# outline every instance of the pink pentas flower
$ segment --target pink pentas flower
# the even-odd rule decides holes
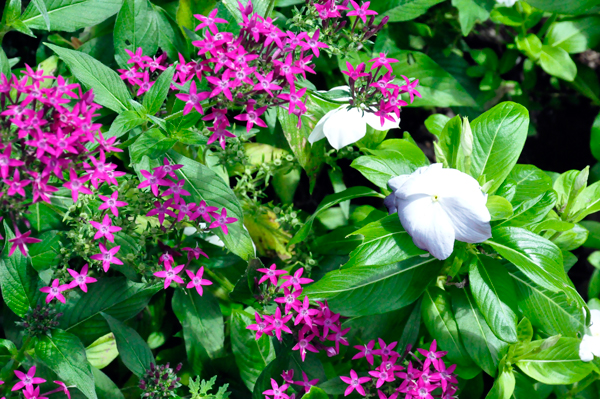
[[[154,167],[155,173],[155,174],[165,176],[165,175],[170,177],[173,179],[177,179],[177,174],[176,176],[175,171],[180,169],[184,166],[179,164],[172,165],[166,157],[163,160],[163,165],[158,167]]]
[[[322,339],[323,341],[329,335],[330,330],[334,332],[339,332],[340,328],[338,324],[339,319],[341,315],[338,313],[334,313],[329,310],[330,309],[326,309],[321,311],[322,317],[314,320],[315,324],[323,326],[323,330]]]
[[[439,364],[439,360],[449,352],[443,351],[436,351],[437,345],[436,340],[434,340],[430,346],[429,350],[427,350],[420,348],[417,349],[419,353],[425,357],[424,368],[428,368],[431,363],[438,370]]]
[[[280,90],[283,88],[273,82],[273,78],[274,72],[272,71],[265,76],[264,76],[257,72],[254,73],[258,81],[258,84],[254,85],[254,89],[260,91],[264,91],[268,93],[270,97],[273,97],[271,90]]]
[[[374,62],[371,68],[373,69],[376,68],[385,67],[388,71],[392,71],[391,65],[389,64],[399,62],[399,60],[391,58],[387,58],[387,54],[385,53],[380,53],[378,57],[372,59],[368,62]]]
[[[385,369],[386,368],[381,368],[381,367],[376,370],[372,371],[369,371],[369,375],[374,376],[372,377],[377,378],[376,384],[376,388],[380,388],[383,384],[387,382],[391,382],[395,380],[394,372]]]
[[[262,394],[269,395],[273,395],[273,399],[289,399],[289,394],[288,396],[286,392],[289,386],[289,384],[284,384],[281,386],[278,385],[276,381],[272,378],[271,377],[271,381],[272,389],[266,390]]]
[[[305,88],[296,91],[295,86],[291,84],[289,93],[282,93],[278,95],[278,97],[285,100],[289,103],[288,110],[288,114],[292,114],[296,106],[298,106],[302,112],[306,112],[306,107],[302,99],[305,94],[307,89]]]
[[[341,344],[345,346],[349,345],[347,338],[344,336],[350,331],[350,327],[345,329],[338,332],[335,332],[327,337],[329,340],[334,341],[337,353],[339,353],[339,345]]]
[[[203,290],[202,286],[212,285],[212,281],[203,278],[204,268],[205,267],[201,266],[195,275],[191,270],[185,270],[191,280],[185,288],[195,288],[200,296],[204,295],[203,294]]]
[[[372,340],[365,345],[362,345],[354,346],[354,348],[358,349],[360,353],[358,353],[351,358],[354,360],[359,359],[364,357],[370,365],[373,365],[374,361],[374,352],[373,347],[374,349],[375,341],[373,340]]]
[[[64,383],[60,381],[52,381],[56,384],[59,385],[59,389],[58,387],[55,391],[52,391],[52,393],[57,392],[61,392],[61,391],[66,395],[68,399],[71,399],[71,396],[68,388],[65,383]],[[47,393],[45,394],[50,394],[48,393]]]
[[[347,396],[355,390],[362,396],[366,396],[365,390],[361,385],[372,380],[370,377],[358,377],[358,374],[354,370],[350,370],[350,377],[343,376],[339,376],[341,380],[346,383],[349,384],[348,388],[344,391],[344,396]]]
[[[292,382],[293,384],[294,369],[289,369],[291,370],[284,370],[281,375],[282,379],[286,382],[291,384]]]
[[[207,254],[196,244],[196,247],[192,248],[190,247],[186,247],[182,248],[182,250],[187,252],[187,255],[188,261],[194,258],[198,260],[200,255],[205,256],[203,257],[209,258]]]
[[[101,195],[97,196],[105,202],[100,205],[98,209],[101,210],[109,209],[115,217],[119,216],[118,208],[128,205],[128,202],[118,201],[118,197],[119,195],[118,191],[114,191],[110,196],[105,196]]]
[[[4,183],[8,186],[7,195],[12,196],[18,194],[25,198],[26,194],[24,188],[32,182],[27,179],[21,180],[19,170],[15,169],[12,179],[4,179]]]
[[[175,218],[178,216],[169,208],[173,205],[173,200],[169,198],[166,202],[155,201],[154,204],[155,208],[149,211],[145,216],[157,216],[160,224],[163,224],[166,216],[169,216]]]
[[[48,399],[48,397],[40,395],[47,395],[47,393],[43,394],[40,394],[40,388],[39,386],[35,388],[31,387],[29,387],[22,391],[25,399]]]
[[[212,228],[210,229],[221,227],[225,234],[228,234],[228,229],[227,224],[230,224],[235,222],[239,220],[236,218],[231,217],[227,217],[227,211],[224,207],[220,214],[213,214],[213,217],[216,219],[210,224],[209,228]]]
[[[139,171],[146,179],[138,185],[138,188],[150,187],[153,194],[158,197],[159,195],[159,186],[171,186],[172,182],[163,178],[165,177],[165,171],[155,171],[154,173],[144,170]]]
[[[11,167],[15,167],[24,165],[24,162],[16,159],[12,159],[11,156],[12,147],[9,143],[4,149],[4,150],[0,155],[0,176],[5,179],[8,177],[9,173]]]
[[[303,304],[297,298],[302,294],[302,290],[291,291],[286,287],[284,290],[284,296],[276,298],[275,301],[276,303],[285,304],[284,313],[288,314],[292,308],[296,310]],[[261,277],[265,279],[265,276]],[[297,324],[299,323],[294,323]]]
[[[185,184],[185,180],[181,179],[170,186],[162,195],[163,197],[171,195],[173,196],[174,201],[179,201],[180,197],[183,196],[189,196],[192,194],[191,193],[183,188]]]
[[[275,332],[276,337],[281,341],[282,338],[281,333],[283,331],[291,334],[292,332],[286,324],[293,316],[291,313],[282,317],[280,308],[278,306],[275,313],[273,316],[265,315],[265,319],[269,322]]]
[[[416,96],[420,98],[422,98],[421,94],[416,90],[417,84],[418,86],[419,81],[420,80],[416,79],[411,82],[406,76],[402,75],[401,75],[404,79],[406,83],[407,84],[400,86],[400,90],[409,93],[411,104],[414,100],[415,95]]]
[[[293,382],[295,385],[299,385],[303,387],[304,387],[305,393],[309,392],[311,387],[316,385],[318,383],[319,379],[315,379],[309,380],[305,372],[303,371],[302,370],[303,381],[299,381]]]
[[[398,397],[398,393],[394,393],[389,396],[388,396],[383,392],[381,390],[377,390],[379,399],[397,399]]]
[[[103,217],[102,222],[90,221],[91,225],[98,230],[94,235],[94,239],[99,239],[105,237],[109,242],[114,243],[114,237],[113,233],[115,233],[122,230],[122,228],[117,226],[112,226],[112,221],[108,214]]]
[[[165,266],[170,265],[168,266],[173,266],[175,261],[174,260],[173,255],[167,252],[164,252],[159,258],[159,264],[164,264]]]
[[[133,52],[125,48],[125,52],[130,56],[130,58],[127,62],[127,64],[133,64],[137,67],[144,67],[143,62],[143,49],[140,47],[138,47],[135,52]]]
[[[155,82],[150,80],[150,76],[149,71],[145,71],[142,77],[142,79],[135,79],[134,81],[139,87],[139,88],[136,94],[138,97],[149,91],[152,86],[153,86]]]
[[[30,237],[31,231],[26,232],[21,234],[17,228],[15,234],[15,238],[7,240],[12,244],[9,252],[9,256],[12,256],[16,249],[18,248],[20,252],[21,252],[23,256],[27,256],[28,252],[27,248],[27,244],[32,244],[37,243],[42,241],[42,240]]]
[[[313,280],[308,278],[302,277],[303,271],[304,273],[304,268],[300,268],[292,275],[282,276],[281,278],[286,281],[281,285],[282,288],[290,286],[297,290],[300,289],[302,284],[308,284],[313,282]]]
[[[264,321],[259,313],[255,313],[256,324],[252,324],[247,327],[248,330],[256,331],[256,341],[264,334],[272,336],[271,332],[274,328],[266,319],[266,315]]]
[[[206,78],[208,82],[212,84],[213,88],[210,94],[210,97],[214,97],[222,93],[229,101],[233,101],[232,94],[230,90],[231,86],[231,81],[225,78],[221,79],[211,76],[207,76]]]
[[[102,265],[105,272],[108,272],[111,264],[123,265],[123,263],[121,260],[115,257],[116,253],[120,250],[120,246],[116,246],[108,250],[103,243],[99,243],[99,248],[101,252],[100,254],[91,255],[90,259],[102,261]]]
[[[453,365],[447,368],[444,362],[440,359],[438,362],[438,372],[432,374],[430,378],[433,382],[440,381],[442,388],[443,392],[446,392],[450,386],[449,384],[458,384],[458,380],[456,378],[453,373],[456,368],[456,365]]]
[[[351,4],[354,9],[346,14],[348,16],[356,16],[362,20],[365,25],[367,22],[366,17],[369,15],[377,15],[377,12],[368,9],[371,2],[369,1],[364,2],[360,7],[355,1],[351,0],[350,1]]]
[[[164,284],[164,289],[167,289],[170,285],[172,281],[182,284],[184,283],[183,279],[178,275],[183,269],[186,265],[180,265],[173,268],[169,265],[165,263],[165,270],[154,273],[154,276],[165,279]]]
[[[313,334],[311,334],[306,338],[302,332],[300,332],[297,344],[291,350],[299,350],[302,361],[305,361],[307,350],[314,353],[318,353],[318,351],[311,343],[312,339],[316,336]]]
[[[204,111],[201,105],[201,102],[206,99],[210,96],[210,92],[202,92],[198,93],[196,83],[197,82],[193,81],[188,94],[182,93],[176,95],[177,98],[186,103],[183,111],[183,115],[187,115],[193,108],[199,113],[203,115]]]
[[[218,210],[218,207],[208,206],[204,200],[202,200],[195,209],[190,218],[190,219],[194,220],[198,218],[198,217],[202,217],[207,223],[211,223],[211,216],[215,214]]]
[[[196,14],[193,16],[202,22],[194,30],[197,31],[203,28],[208,27],[213,33],[217,33],[218,31],[217,23],[228,23],[228,21],[220,18],[216,17],[218,11],[216,8],[207,16]]]
[[[226,125],[222,123],[215,123],[215,126],[207,128],[209,131],[213,132],[209,139],[207,143],[209,145],[218,140],[221,147],[225,150],[225,145],[226,137],[236,137],[235,135],[226,129]]]
[[[342,73],[346,75],[352,80],[358,80],[359,78],[369,76],[369,73],[365,73],[364,71],[366,67],[365,63],[360,63],[355,69],[350,62],[346,62],[347,70],[348,71],[342,71]]]
[[[65,298],[62,293],[63,292],[68,289],[72,287],[68,284],[59,285],[59,279],[54,279],[51,286],[41,288],[40,291],[48,294],[46,298],[46,303],[49,303],[55,298],[64,304],[66,302]]]
[[[74,270],[67,268],[67,270],[72,277],[73,277],[73,281],[69,284],[69,288],[74,288],[78,286],[80,287],[82,291],[87,293],[87,284],[97,282],[97,279],[88,276],[88,264],[85,264],[82,269],[79,273]]]
[[[15,384],[11,390],[14,391],[25,388],[31,387],[35,384],[41,384],[46,382],[46,380],[35,376],[36,370],[36,366],[32,366],[26,374],[18,370],[14,370],[15,375],[20,381]]]
[[[299,35],[306,41],[300,43],[300,46],[305,50],[311,50],[316,57],[320,57],[320,48],[326,48],[330,47],[326,44],[318,41],[320,34],[320,30],[318,29],[314,32],[312,37],[305,32],[303,32]]]
[[[296,308],[298,313],[293,324],[298,325],[301,321],[310,327],[312,327],[313,320],[312,317],[318,314],[318,310],[310,308],[309,300],[308,296],[305,296],[303,301],[302,306]]]
[[[70,177],[68,182],[63,185],[65,187],[71,190],[72,198],[74,202],[77,202],[79,193],[86,194],[92,194],[91,190],[84,185],[90,178],[89,174],[81,177],[78,177],[74,169],[69,169],[69,175]]]
[[[386,344],[381,338],[378,338],[380,349],[374,350],[373,353],[377,355],[384,356],[390,356],[394,353],[394,354],[398,354],[396,352],[393,352],[393,350],[396,346],[398,342],[392,342],[391,344],[387,345]]]
[[[275,263],[268,268],[261,268],[256,270],[264,274],[259,280],[258,284],[261,284],[267,280],[269,280],[272,285],[277,286],[278,282],[278,276],[287,273],[285,270],[278,270]]]

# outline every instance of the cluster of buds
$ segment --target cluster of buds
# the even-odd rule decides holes
[[[453,373],[456,364],[447,368],[442,359],[448,352],[437,351],[436,340],[431,345],[429,350],[418,348],[418,352],[424,356],[424,361],[414,354],[407,348],[405,356],[401,357],[399,353],[393,350],[397,346],[397,341],[387,345],[383,340],[379,338],[379,349],[374,349],[376,341],[370,341],[367,345],[354,347],[360,351],[352,359],[365,358],[371,367],[375,365],[375,357],[380,358],[379,365],[367,373],[369,376],[360,376],[352,369],[349,376],[340,376],[341,380],[349,385],[345,392],[345,397],[356,390],[361,396],[373,397],[376,391],[379,399],[396,399],[400,397],[408,399],[431,399],[435,398],[453,399],[458,389],[458,381]],[[413,356],[411,361],[406,361],[407,355]]]
[[[141,47],[134,52],[126,49],[126,51],[130,57],[127,64],[133,64],[128,69],[118,69],[121,79],[127,82],[132,88],[134,93],[137,97],[141,96],[151,88],[160,74],[168,68],[167,54],[163,53],[159,56],[150,57],[144,55]]]
[[[54,390],[43,393],[40,393],[40,387],[35,385],[44,384],[46,380],[39,377],[35,377],[36,370],[36,366],[32,366],[26,373],[18,370],[14,370],[14,374],[20,380],[12,387],[11,391],[21,391],[25,399],[47,399],[50,395],[61,392],[70,399],[70,393],[68,387],[62,381],[54,381],[59,387]],[[4,385],[4,382],[0,380],[0,385]]]
[[[212,133],[209,139],[209,145],[217,140],[224,149],[226,137],[236,137],[229,129],[228,110],[244,110],[233,119],[246,122],[248,132],[254,125],[266,127],[266,123],[261,117],[268,108],[278,106],[285,108],[289,113],[299,116],[306,112],[306,107],[302,98],[307,90],[296,87],[299,76],[306,78],[306,72],[314,73],[311,63],[313,56],[319,57],[321,49],[328,46],[318,40],[322,34],[317,30],[311,34],[304,32],[296,33],[279,29],[271,18],[265,18],[253,13],[253,5],[249,1],[247,6],[239,5],[243,19],[239,35],[235,36],[231,33],[219,31],[217,24],[228,22],[216,17],[217,9],[213,10],[208,16],[194,15],[202,22],[195,30],[204,30],[202,40],[193,41],[193,45],[199,49],[199,58],[188,63],[181,62],[177,67],[179,83],[184,84],[193,79],[188,93],[177,94],[178,98],[186,103],[184,114],[190,113],[194,109],[203,115],[205,111],[201,104],[205,99],[210,99],[211,112],[204,117],[204,121],[212,121],[213,126],[207,129]],[[199,91],[197,83],[205,78],[209,87],[209,91]]]
[[[327,302],[317,302],[318,306],[311,304],[307,295],[301,302],[298,298],[302,293],[302,285],[310,283],[314,281],[302,276],[304,269],[300,268],[292,275],[288,275],[286,271],[276,269],[276,265],[274,264],[268,268],[257,269],[264,274],[258,282],[259,285],[265,283],[261,298],[276,296],[275,301],[278,305],[274,314],[261,316],[257,311],[255,315],[256,323],[246,327],[256,332],[257,341],[263,334],[271,336],[275,335],[279,341],[283,340],[282,333],[291,334],[294,338],[293,350],[298,350],[303,361],[308,351],[316,353],[323,349],[329,357],[339,354],[340,344],[347,346],[349,341],[344,337],[350,329],[342,330],[341,325],[340,314],[334,313],[329,309]]]
[[[163,398],[176,397],[176,389],[181,386],[180,377],[177,377],[177,373],[181,370],[182,364],[178,364],[175,369],[171,368],[169,362],[168,364],[157,366],[151,363],[150,369],[146,370],[145,375],[139,380],[139,388],[144,391],[141,396],[143,398],[156,399]]]
[[[306,6],[299,11],[296,10],[295,14],[291,21],[292,26],[305,31],[320,29],[324,41],[328,46],[326,51],[333,55],[340,55],[360,50],[374,36],[381,30],[388,21],[390,17],[384,16],[379,23],[375,23],[377,12],[369,9],[370,1],[358,3],[352,0],[306,0]],[[354,22],[349,18],[355,16]]]
[[[281,386],[272,377],[271,382],[272,388],[263,392],[265,399],[271,399],[271,397],[278,399],[296,399],[296,395],[300,395],[304,390],[304,393],[308,393],[311,387],[316,385],[319,380],[317,379],[309,380],[309,379],[304,371],[302,371],[303,379],[302,381],[293,381],[294,369],[284,371],[282,374],[283,382]],[[292,385],[300,385],[298,392],[287,394]]]
[[[24,328],[29,336],[39,336],[43,334],[50,335],[50,331],[56,328],[59,324],[58,320],[63,314],[56,311],[53,307],[37,305],[34,309],[30,308],[21,321],[16,323],[18,325]]]
[[[52,196],[62,185],[71,191],[73,201],[77,202],[79,194],[92,194],[92,188],[97,190],[102,184],[117,185],[117,178],[125,173],[116,171],[116,165],[105,161],[109,151],[122,151],[114,147],[115,138],[104,139],[97,124],[91,121],[101,107],[93,101],[94,97],[92,91],[83,94],[78,84],[70,84],[59,75],[52,86],[53,76],[45,76],[43,70],[35,71],[27,66],[21,79],[14,75],[9,78],[0,74],[0,212],[10,217],[16,238],[9,240],[12,244],[9,254],[12,255],[17,248],[26,256],[27,245],[41,241],[30,236],[31,230],[24,233],[19,232],[19,224],[30,229],[30,224],[23,216],[30,205],[40,202],[50,203]]]

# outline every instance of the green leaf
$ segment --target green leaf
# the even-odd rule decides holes
[[[15,237],[6,220],[4,220],[4,228],[5,234],[4,249],[0,255],[0,285],[4,302],[17,316],[24,317],[29,309],[35,307],[40,296],[39,289],[44,285],[37,273],[30,265],[27,257],[23,256],[17,248],[11,257],[9,253],[12,244],[7,241]]]
[[[414,256],[427,254],[427,252],[417,248],[409,234],[404,229],[401,224],[397,214],[393,214],[376,221],[368,224],[362,228],[350,234],[349,236],[360,235],[364,237],[362,243],[350,253],[350,259],[345,265],[346,268],[357,266],[376,265],[386,265],[392,263],[399,262]]]
[[[123,0],[44,0],[50,24],[52,30],[72,32],[90,26],[96,25],[117,13],[121,6]],[[36,6],[35,2],[31,2],[21,17],[21,21],[31,29],[49,30],[45,21],[45,17]]]
[[[99,338],[86,348],[86,357],[90,364],[95,368],[102,369],[109,365],[119,354],[114,334],[110,333]]]
[[[496,336],[506,342],[512,343],[517,342],[517,307],[515,286],[508,273],[501,263],[491,258],[483,256],[478,256],[475,261],[470,264],[469,275],[470,288],[476,303],[490,328]]]
[[[118,138],[126,134],[134,128],[143,124],[146,120],[136,111],[124,111],[115,118],[110,127],[109,131],[104,134],[104,136],[106,139],[114,137]]]
[[[89,55],[50,44],[46,43],[68,66],[77,79],[82,82],[85,86],[94,90],[95,98],[95,102],[120,113],[128,109],[131,96],[125,84],[116,72],[101,63]]]
[[[487,198],[486,206],[490,214],[492,221],[506,219],[513,215],[513,208],[511,204],[508,200],[503,197],[496,195],[492,195]]]
[[[526,0],[530,5],[540,10],[561,14],[576,15],[582,14],[593,9],[593,7],[598,5],[597,0],[574,0],[570,1],[558,0]]]
[[[242,208],[234,193],[229,186],[208,167],[192,160],[170,149],[166,156],[172,164],[180,164],[184,167],[176,171],[178,177],[185,180],[184,189],[191,193],[191,200],[196,203],[200,203],[203,199],[210,206],[215,206],[226,209],[228,217],[233,217],[239,220],[228,225],[229,234],[224,234],[220,228],[212,230],[225,244],[228,249],[243,259],[248,260],[256,254],[249,234],[243,225],[244,216]]]
[[[181,30],[170,14],[160,7],[153,4],[156,14],[158,26],[158,46],[167,53],[170,59],[177,59],[180,52],[187,60],[189,57],[188,51],[185,39]],[[179,2],[180,9],[185,0]]]
[[[153,8],[147,0],[125,0],[117,16],[113,33],[115,53],[115,58],[117,62],[122,68],[126,68],[129,57],[125,50],[134,52],[141,47],[143,51],[143,55],[150,56],[154,56],[158,48],[158,21],[157,16]]]
[[[333,206],[348,200],[363,197],[378,197],[382,195],[377,192],[368,188],[360,186],[355,186],[338,193],[327,195],[321,202],[315,211],[306,221],[302,227],[292,238],[288,244],[291,245],[301,242],[307,238],[311,230],[313,222],[317,215]]]
[[[96,392],[98,396],[98,399],[124,399],[124,395],[113,381],[101,371],[94,367],[92,367],[92,372],[94,376]]]
[[[39,12],[43,18],[44,21],[46,25],[46,28],[49,32],[51,30],[51,26],[49,17],[46,5],[43,0],[32,0],[32,2]]]
[[[513,206],[544,193],[552,188],[552,180],[545,172],[533,165],[516,164],[506,178],[514,180],[516,192],[511,200]]]
[[[578,224],[574,224],[572,228],[565,231],[556,238],[552,240],[561,250],[566,251],[571,251],[581,246],[587,239],[588,235],[588,231],[582,226]]]
[[[390,17],[389,22],[393,22],[408,21],[416,18],[426,13],[429,8],[444,1],[442,0],[379,0],[371,3],[370,8],[378,12],[377,21],[379,21],[385,16]]]
[[[530,33],[525,35],[523,34],[518,35],[515,39],[515,43],[518,49],[533,60],[539,59],[542,51],[542,42],[534,33]]]
[[[570,54],[582,52],[595,47],[600,41],[600,17],[596,16],[589,16],[578,19],[566,21],[556,22],[551,25],[545,38],[544,43],[550,46],[562,48]]]
[[[245,6],[251,1],[252,1],[253,8],[254,12],[262,17],[266,17],[268,12],[272,11],[272,7],[270,4],[271,0],[243,0],[240,2]],[[243,18],[239,9],[237,0],[224,0],[222,1],[225,6],[238,22],[242,22]]]
[[[173,310],[183,327],[183,333],[188,359],[193,370],[197,373],[201,372],[205,361],[219,357],[224,347],[224,320],[217,300],[210,292],[205,291],[203,296],[198,295],[195,291],[185,291],[178,288],[173,296],[172,305]]]
[[[493,22],[509,26],[520,26],[524,23],[524,19],[522,14],[514,7],[498,7],[491,10],[490,17]]]
[[[392,178],[404,174],[410,174],[420,167],[429,165],[429,161],[420,148],[406,140],[402,139],[392,139],[386,141],[375,150],[367,150],[371,155],[365,155],[357,158],[352,162],[351,166],[359,171],[369,180],[376,185],[382,188],[387,188],[387,182]]]
[[[139,164],[144,156],[148,156],[151,160],[162,159],[165,155],[177,142],[177,140],[166,136],[157,128],[153,128],[141,134],[131,146],[130,149],[131,162],[135,164]]]
[[[512,398],[517,399],[541,399],[539,394],[535,389],[533,383],[526,377],[520,373],[514,373],[515,379],[515,387]]]
[[[98,399],[94,387],[94,378],[90,365],[87,361],[85,353],[85,349],[80,340],[74,335],[61,330],[53,330],[50,336],[44,335],[39,338],[35,346],[35,355],[60,378],[59,379],[67,385],[75,385],[88,399]]]
[[[152,296],[160,289],[161,285],[148,285],[129,281],[124,278],[110,277],[104,277],[97,282],[88,286],[88,293],[71,292],[67,303],[56,307],[64,315],[59,319],[61,328],[79,336],[85,344],[89,344],[101,336],[110,332],[109,326],[100,313],[104,312],[122,321],[132,318],[145,308]]]
[[[474,141],[470,174],[477,179],[484,175],[486,182],[494,181],[487,192],[493,193],[498,189],[515,165],[524,145],[527,135],[529,121],[528,110],[521,105],[510,102],[504,102],[497,105],[471,122]]]
[[[471,31],[477,22],[483,23],[490,17],[490,12],[494,7],[494,0],[452,0],[452,5],[458,9],[459,13],[459,22],[463,36],[467,36]]]
[[[155,363],[153,354],[147,343],[143,339],[136,330],[126,325],[117,319],[103,312],[102,316],[106,319],[115,338],[118,351],[121,359],[127,368],[140,378],[150,369],[150,365]]]
[[[60,249],[60,239],[56,230],[41,233],[37,238],[42,240],[41,242],[33,244],[29,246],[29,255],[31,258],[32,265],[36,271],[40,271],[44,269],[47,269],[57,264],[57,260],[56,258]]]
[[[529,279],[519,270],[513,266],[508,269],[516,288],[519,311],[541,332],[549,336],[561,334],[561,335],[571,337],[576,337],[578,333],[583,333],[584,329],[584,320],[583,305],[584,303],[582,299],[576,301],[570,300],[565,292],[553,292],[536,284]]]
[[[485,399],[510,399],[513,394],[515,386],[515,376],[512,370],[502,370],[498,377],[494,382],[492,388],[487,395]]]
[[[552,190],[550,190],[545,193],[538,195],[538,196],[522,202],[514,208],[513,214],[504,220],[497,223],[496,226],[515,226],[517,227],[530,225],[542,221],[555,206],[557,199],[557,194]]]
[[[491,376],[494,376],[500,359],[508,349],[508,344],[498,339],[490,329],[473,298],[467,290],[463,289],[452,289],[450,292],[452,299],[452,305],[460,335],[463,341],[469,343],[464,347],[475,363]]]
[[[360,316],[384,313],[409,305],[418,299],[429,284],[433,283],[443,263],[432,257],[414,257],[398,263],[382,266],[357,266],[329,272],[322,278],[304,289],[303,294],[308,296],[313,300],[328,300],[331,309],[348,316]]]
[[[596,159],[600,160],[600,112],[594,120],[591,130],[590,146],[593,155]]]
[[[439,137],[442,131],[447,123],[450,119],[449,117],[443,114],[432,114],[426,119],[424,123],[429,132]]]
[[[191,30],[195,28],[195,26],[199,24],[199,21],[193,17],[194,14],[207,15],[216,7],[216,1],[212,0],[180,0],[179,3],[176,16],[179,26],[187,28]],[[222,16],[218,14],[218,17],[222,18]]]
[[[552,291],[556,292],[565,289],[568,280],[564,271],[562,254],[559,248],[552,242],[522,228],[514,227],[499,227],[492,230],[493,237],[485,242],[488,244],[502,256],[517,267],[531,279],[538,284]]]
[[[449,362],[457,365],[456,373],[463,378],[471,378],[476,375],[479,371],[474,365],[462,342],[452,308],[449,296],[446,292],[437,287],[431,287],[425,291],[423,298],[422,309],[423,320],[428,331],[437,342],[439,350],[448,351],[447,358]]]
[[[306,399],[327,399],[330,397],[321,388],[314,386],[312,386],[309,391],[308,393],[304,394],[303,398]]]
[[[555,385],[566,384],[571,384],[581,380],[594,370],[595,366],[592,362],[583,362],[579,357],[579,348],[580,340],[576,338],[568,338],[564,337],[559,339],[555,345],[538,353],[533,353],[526,355],[517,362],[517,366],[526,374],[530,377],[542,383]]]
[[[150,115],[156,114],[161,108],[166,99],[173,80],[173,76],[175,72],[175,66],[172,65],[162,73],[148,92],[144,94],[143,105],[147,110]]]
[[[11,74],[11,67],[8,59],[4,51],[1,46],[0,49],[0,74],[4,74],[8,78]]]
[[[269,336],[264,333],[257,341],[255,332],[246,328],[256,322],[244,312],[234,309],[231,318],[231,340],[232,350],[242,379],[249,390],[253,391],[255,383],[263,370],[275,357],[275,351]]]
[[[557,47],[553,47],[543,44],[540,56],[540,65],[545,72],[549,74],[570,82],[574,80],[577,73],[577,68],[574,62],[569,55],[564,49]]]
[[[457,168],[457,164],[462,128],[462,120],[459,115],[458,115],[447,121],[438,137],[438,144],[449,167]]]

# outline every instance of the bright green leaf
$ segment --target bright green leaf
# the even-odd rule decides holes
[[[557,47],[552,47],[547,45],[543,45],[540,55],[540,64],[543,70],[547,73],[570,82],[574,80],[577,73],[577,68],[574,62],[569,55],[564,49]]]
[[[61,31],[73,32],[80,29],[98,24],[117,13],[121,6],[123,0],[44,0],[48,16],[52,30]],[[31,29],[47,29],[46,21],[44,16],[36,6],[33,0],[22,14],[21,21]]]
[[[144,56],[154,56],[158,47],[158,19],[156,13],[153,8],[147,0],[125,0],[117,16],[113,35],[116,61],[122,68],[126,68],[130,56],[125,50],[136,52],[141,46]],[[152,115],[156,112],[150,112]]]
[[[121,359],[127,368],[140,378],[150,369],[150,365],[155,363],[153,354],[147,343],[143,339],[136,330],[126,325],[117,319],[105,313],[101,313],[108,323],[114,335],[118,351]]]

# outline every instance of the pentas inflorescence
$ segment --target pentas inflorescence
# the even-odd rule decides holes
[[[146,93],[154,84],[159,75],[168,68],[167,54],[163,53],[159,56],[152,57],[143,55],[143,50],[140,46],[135,52],[125,49],[130,58],[127,63],[128,69],[118,69],[121,79],[130,84],[133,89],[134,94],[138,97]]]
[[[296,399],[296,393],[287,394],[292,385],[297,385],[299,386],[297,390],[298,395],[309,392],[311,387],[316,385],[319,381],[318,379],[309,379],[304,371],[302,371],[302,381],[294,381],[294,369],[286,370],[282,373],[283,382],[280,386],[275,379],[271,378],[271,389],[266,390],[262,393],[265,394],[265,399]]]
[[[293,350],[299,352],[303,362],[308,351],[316,353],[323,349],[330,357],[339,353],[340,345],[348,346],[348,340],[344,337],[350,329],[342,329],[340,315],[331,311],[328,306],[327,302],[317,302],[318,306],[311,304],[307,295],[303,300],[298,299],[302,293],[302,286],[314,281],[303,276],[304,269],[300,268],[290,275],[286,271],[277,269],[275,264],[267,268],[257,269],[264,274],[257,282],[262,292],[259,299],[265,302],[275,297],[274,301],[278,305],[274,314],[261,316],[258,312],[255,314],[256,324],[249,325],[248,329],[255,331],[257,340],[264,334],[276,337],[279,341],[283,340],[283,333],[292,334],[294,342]]]
[[[104,184],[117,185],[117,178],[124,173],[116,171],[116,165],[106,161],[108,153],[122,150],[115,148],[115,138],[105,139],[100,132],[100,125],[93,123],[92,119],[100,106],[94,102],[93,91],[83,93],[78,84],[70,84],[61,77],[45,76],[43,70],[35,71],[27,65],[22,77],[0,75],[0,212],[8,216],[14,229],[15,238],[8,240],[11,244],[9,255],[18,249],[23,255],[27,255],[27,245],[41,241],[31,236],[31,231],[21,232],[19,226],[31,227],[24,215],[30,205],[40,202],[50,203],[52,195],[62,186],[70,190],[74,203],[81,194],[90,194]]]
[[[12,387],[11,391],[20,391],[25,399],[47,399],[50,395],[61,392],[70,399],[71,397],[69,390],[65,383],[58,381],[53,382],[58,385],[58,388],[44,393],[40,393],[40,388],[38,385],[45,383],[45,379],[35,376],[36,372],[36,366],[32,366],[26,373],[18,370],[14,370],[15,375],[19,381]],[[0,380],[0,385],[4,385],[4,382]]]

